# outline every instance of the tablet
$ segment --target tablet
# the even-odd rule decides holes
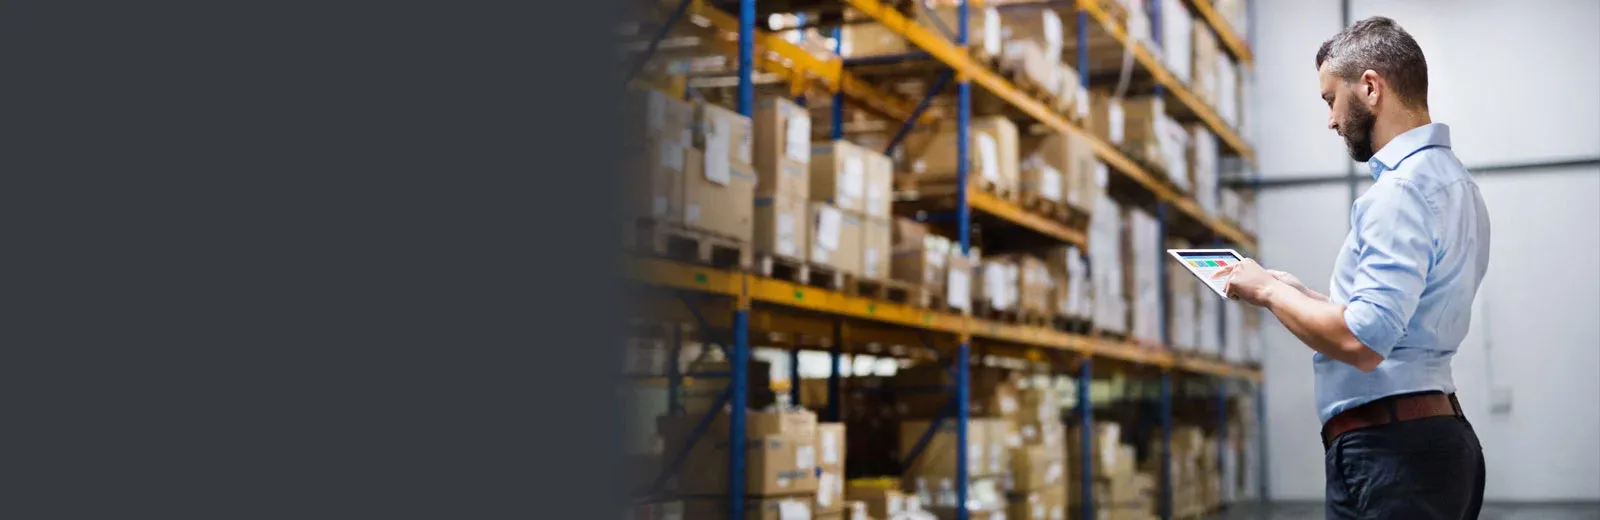
[[[1225,298],[1226,278],[1218,279],[1213,279],[1211,275],[1226,267],[1240,262],[1244,259],[1235,251],[1230,249],[1170,249],[1166,251],[1177,260],[1189,271],[1203,282],[1217,294]]]

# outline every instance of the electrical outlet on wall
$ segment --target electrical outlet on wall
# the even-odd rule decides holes
[[[1513,401],[1512,392],[1512,388],[1505,386],[1497,386],[1490,389],[1490,411],[1491,415],[1510,415]]]

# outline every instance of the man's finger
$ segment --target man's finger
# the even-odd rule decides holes
[[[1234,264],[1225,267],[1219,270],[1211,276],[1214,279],[1219,279],[1231,273],[1235,268],[1238,264]]]

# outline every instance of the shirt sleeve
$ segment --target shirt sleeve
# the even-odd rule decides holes
[[[1364,208],[1358,208],[1355,224],[1359,241],[1355,272],[1344,319],[1354,336],[1370,349],[1387,358],[1406,331],[1406,326],[1417,309],[1431,263],[1433,249],[1431,209],[1416,187],[1401,178],[1394,181],[1375,184]]]

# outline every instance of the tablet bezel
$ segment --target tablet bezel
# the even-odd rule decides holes
[[[1211,254],[1226,253],[1234,257],[1236,262],[1241,262],[1247,258],[1232,249],[1167,249],[1168,254],[1196,278],[1200,280],[1204,286],[1225,299],[1227,299],[1226,294],[1220,289],[1213,287],[1196,269],[1185,262],[1182,253],[1207,253]]]

